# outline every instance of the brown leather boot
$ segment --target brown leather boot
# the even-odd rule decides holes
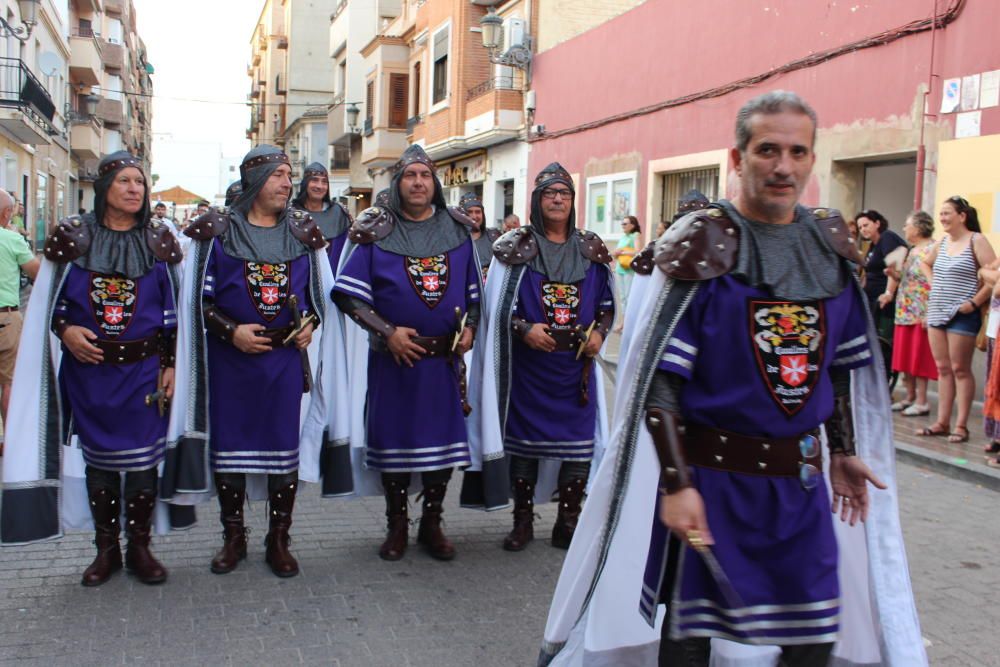
[[[128,538],[125,560],[126,569],[133,574],[143,583],[152,585],[163,583],[167,578],[167,572],[163,565],[154,557],[149,548],[151,536],[152,515],[155,508],[156,496],[155,491],[146,489],[126,499],[126,534]]]
[[[105,489],[90,493],[90,507],[95,526],[95,544],[97,548],[97,554],[93,562],[84,571],[81,582],[83,586],[97,586],[104,583],[123,566],[119,538],[120,527],[119,518],[121,509],[116,493]]]
[[[243,510],[245,499],[245,492],[221,481],[217,486],[220,509],[220,520],[223,526],[223,545],[211,562],[211,572],[218,574],[223,574],[233,571],[237,566],[239,561],[245,559],[247,555],[247,531],[244,525]]]
[[[443,533],[441,525],[443,511],[442,504],[447,488],[447,483],[439,483],[424,487],[423,495],[423,510],[419,525],[417,542],[423,546],[433,558],[440,560],[452,560],[456,554],[454,546]]]
[[[559,504],[557,518],[552,533],[552,546],[563,549],[568,549],[576,529],[586,485],[586,479],[576,478],[559,488]]]
[[[513,485],[514,507],[513,515],[514,519],[513,530],[504,538],[503,549],[510,551],[522,551],[534,537],[533,532],[533,524],[534,512],[533,505],[534,485],[522,478],[516,478]]]
[[[398,561],[404,556],[408,542],[408,487],[393,481],[384,481],[383,481],[386,503],[387,535],[379,550],[379,555],[383,560]]]
[[[290,542],[289,529],[292,523],[292,516],[297,484],[292,483],[271,493],[269,497],[270,509],[269,530],[265,539],[266,551],[266,561],[275,575],[281,577],[294,577],[300,572],[297,561],[288,548]]]

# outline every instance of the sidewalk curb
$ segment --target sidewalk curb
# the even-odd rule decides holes
[[[972,463],[964,459],[959,459],[914,445],[895,440],[894,444],[897,461],[901,461],[914,465],[926,467],[957,480],[973,483],[996,492],[1000,492],[1000,470],[996,470],[977,463]],[[604,358],[606,365],[616,371],[618,358]]]

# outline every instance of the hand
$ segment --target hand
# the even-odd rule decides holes
[[[885,490],[888,486],[881,481],[859,457],[834,453],[830,459],[830,476],[833,499],[831,510],[833,514],[840,514],[841,521],[848,521],[851,526],[855,525],[859,519],[863,522],[867,519],[869,504],[867,482],[879,489]]]
[[[173,397],[175,380],[175,368],[167,368],[162,371],[160,384],[161,384],[160,388],[163,392],[165,398],[169,400]]]
[[[268,352],[272,349],[270,339],[256,335],[258,331],[264,331],[265,327],[259,324],[243,324],[236,327],[233,337],[233,345],[242,352],[249,354],[256,354]]]
[[[587,342],[583,350],[583,354],[588,357],[594,357],[599,353],[604,340],[603,334],[595,330],[591,332]]]
[[[63,331],[62,342],[76,359],[82,363],[98,364],[102,362],[104,357],[103,352],[98,348],[90,343],[98,338],[97,334],[82,326],[70,325]]]
[[[553,352],[556,347],[556,342],[548,333],[548,329],[547,325],[539,323],[535,323],[524,337],[524,342],[532,349],[545,352]]]
[[[397,327],[387,340],[387,344],[394,359],[398,365],[404,364],[409,367],[413,367],[413,362],[420,360],[427,351],[415,343],[412,342],[411,338],[418,335],[417,330],[407,327]]]
[[[688,532],[694,530],[698,531],[702,541],[705,545],[713,545],[714,541],[708,527],[703,499],[698,491],[691,486],[669,495],[661,495],[659,499],[659,518],[663,524],[686,543],[688,543]]]
[[[965,301],[960,305],[958,309],[958,313],[963,314],[968,314],[974,312],[975,308],[971,302]]]
[[[312,336],[314,328],[313,324],[309,323],[302,331],[295,336],[294,340],[296,348],[301,350],[308,348],[312,341]]]
[[[884,308],[887,305],[892,302],[893,296],[887,293],[883,293],[878,296],[878,301],[880,308]]]
[[[458,355],[463,355],[473,347],[474,335],[473,330],[469,327],[465,327],[461,335],[455,351]]]

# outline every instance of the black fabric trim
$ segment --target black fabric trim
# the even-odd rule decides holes
[[[510,496],[509,457],[505,456],[494,460],[483,461],[482,471],[464,471],[459,502],[461,507],[491,511],[503,509],[510,506]]]
[[[46,337],[42,342],[42,371],[40,391],[40,414],[42,418],[40,450],[43,479],[59,481],[61,474],[60,446],[63,434],[63,423],[61,399],[56,370],[52,356],[47,334],[51,329],[51,324],[57,300],[69,271],[69,264],[56,264],[54,271],[53,278],[47,304],[48,322],[45,328]]]
[[[512,335],[510,329],[510,321],[516,305],[519,286],[526,265],[509,265],[508,274],[505,278],[504,290],[499,303],[496,316],[497,324],[494,331],[496,350],[496,354],[493,371],[496,375],[496,384],[498,391],[498,411],[500,424],[501,436],[505,436],[507,415],[509,404],[510,379],[512,352]]]
[[[177,531],[189,529],[197,524],[196,508],[192,505],[179,505],[167,504],[170,529]]]
[[[322,487],[321,492],[323,497],[332,497],[349,495],[354,493],[354,485],[351,461],[351,448],[349,444],[338,445],[334,446],[326,443],[320,453],[320,472],[322,479]]]
[[[5,545],[16,545],[52,539],[61,535],[59,508],[59,488],[53,485],[24,488],[7,488],[2,490],[2,507],[0,507],[0,526],[2,530],[0,540]]]
[[[160,496],[167,501],[177,493],[203,493],[209,491],[208,466],[208,443],[206,437],[191,437],[185,436],[173,446],[166,449],[163,470]]]

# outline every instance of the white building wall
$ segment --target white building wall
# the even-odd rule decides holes
[[[487,150],[487,177],[483,189],[485,217],[488,226],[498,226],[497,220],[503,218],[502,181],[514,180],[514,193],[513,212],[519,216],[522,225],[527,224],[528,180],[527,169],[529,148],[526,142],[516,141]]]

